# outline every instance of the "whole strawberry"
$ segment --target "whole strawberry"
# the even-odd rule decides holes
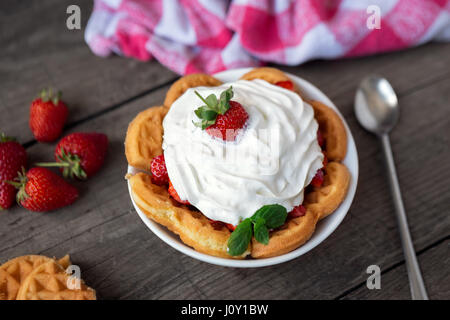
[[[210,135],[221,139],[225,141],[234,141],[244,126],[249,116],[241,104],[235,101],[229,101],[233,96],[232,87],[222,92],[219,99],[213,94],[210,95],[204,99],[196,90],[195,93],[205,104],[194,111],[196,115],[201,121],[193,124],[204,130]]]
[[[152,183],[159,185],[165,185],[169,183],[169,178],[166,166],[165,161],[164,155],[162,154],[153,158],[151,164],[150,168],[152,175],[151,179]]]
[[[19,189],[17,196],[17,202],[21,204],[26,209],[39,212],[50,211],[72,204],[78,197],[78,190],[65,181],[62,177],[46,168],[34,167],[27,172],[23,171],[16,180],[17,181],[11,183]]]
[[[5,136],[2,132],[0,135],[0,210],[10,208],[14,202],[17,190],[13,186],[6,182],[6,181],[15,179],[20,171],[22,170],[22,167],[26,167],[27,158],[25,149],[17,142],[13,138]]]
[[[222,139],[226,141],[234,141],[242,128],[243,128],[248,118],[248,114],[242,106],[242,105],[237,102],[233,101],[229,101],[230,107],[223,115],[220,114],[217,116],[215,124],[212,125],[206,128],[206,132],[210,135]]]
[[[56,163],[39,163],[35,165],[46,167],[60,167],[64,177],[71,178],[87,179],[96,173],[103,166],[108,146],[108,139],[106,135],[101,133],[73,133],[60,140],[55,149],[54,155]]]
[[[54,96],[51,89],[47,90],[43,89],[41,92],[39,97],[34,100],[31,105],[30,112],[29,125],[36,140],[40,142],[51,142],[57,139],[61,134],[68,115],[68,109],[65,103],[60,100],[61,96],[61,92],[59,90]]]

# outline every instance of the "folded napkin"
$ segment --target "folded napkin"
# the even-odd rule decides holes
[[[153,57],[172,70],[180,74],[186,74],[198,72],[213,73],[227,69],[260,65],[269,62],[288,65],[296,65],[312,59],[328,59],[366,55],[416,46],[431,40],[450,41],[450,0],[232,0],[95,0],[94,8],[85,31],[85,39],[94,53],[100,56],[107,56],[113,53],[146,61]]]

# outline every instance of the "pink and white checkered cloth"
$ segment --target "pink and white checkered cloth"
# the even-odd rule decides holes
[[[114,53],[146,61],[153,57],[172,70],[180,74],[200,72],[213,73],[227,69],[260,65],[266,62],[290,65],[296,65],[315,58],[328,59],[366,55],[419,45],[431,40],[450,41],[450,0],[231,0],[95,0],[94,10],[86,27],[85,38],[94,53],[103,57]],[[368,28],[368,20],[376,23],[377,10],[380,14],[380,29]]]

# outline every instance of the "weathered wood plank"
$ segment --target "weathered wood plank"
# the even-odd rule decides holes
[[[13,1],[1,4],[0,9],[1,18],[0,23],[0,129],[10,135],[16,136],[23,143],[29,141],[33,138],[28,126],[28,115],[30,103],[42,88],[51,85],[63,90],[63,97],[70,109],[68,123],[76,121],[164,83],[176,79],[177,76],[154,60],[146,63],[116,56],[105,58],[96,57],[84,42],[84,28],[92,9],[92,1],[87,0],[77,1],[66,0],[62,1],[40,0],[42,1]],[[82,30],[67,30],[66,25],[66,8],[71,4],[77,4],[81,7]]]
[[[434,247],[426,251],[418,256],[419,263],[421,264],[423,277],[427,290],[430,299],[442,299],[446,300],[450,299],[450,274],[448,271],[450,268],[450,257],[449,253],[450,247],[450,242],[447,240]],[[365,285],[346,296],[345,299],[411,299],[410,289],[406,270],[406,266],[403,264],[387,272],[381,274],[381,288],[378,290],[369,290]]]
[[[0,260],[27,253],[41,253],[59,256],[69,252],[82,268],[84,278],[99,291],[102,298],[178,298],[225,298],[272,299],[335,298],[347,290],[365,281],[367,265],[377,264],[387,268],[403,260],[393,209],[381,159],[381,150],[375,138],[362,130],[352,116],[347,118],[359,148],[360,166],[359,186],[354,205],[341,226],[323,243],[311,252],[298,259],[281,265],[255,270],[244,270],[219,267],[196,261],[168,247],[145,227],[132,208],[123,176],[127,167],[123,152],[123,142],[126,126],[138,111],[162,102],[166,87],[118,109],[79,125],[70,131],[97,130],[107,133],[111,141],[110,152],[105,168],[91,181],[77,183],[81,190],[81,198],[72,206],[53,213],[39,214],[27,212],[17,207],[10,211],[0,215]],[[446,79],[402,97],[401,103],[409,111],[403,113],[400,123],[393,136],[394,149],[415,245],[419,250],[448,234],[449,217],[448,212],[449,194],[441,192],[447,188],[449,163],[440,160],[450,156],[445,133],[450,121],[445,115],[450,82]],[[51,159],[52,145],[39,144],[29,148],[31,162]],[[432,106],[436,113],[430,116],[424,105]],[[420,76],[413,72],[409,76],[413,79]],[[422,130],[412,130],[413,125]]]
[[[400,96],[428,84],[448,76],[450,72],[449,66],[450,62],[450,43],[430,43],[422,46],[401,51],[381,54],[374,56],[349,59],[341,59],[330,61],[313,61],[294,68],[283,66],[278,67],[284,70],[293,73],[310,81],[319,88],[326,92],[336,105],[342,108],[345,113],[353,112],[349,105],[343,106],[350,103],[352,107],[355,92],[362,78],[373,73],[386,77]]]
[[[446,192],[450,179],[448,162],[441,160],[449,157],[449,120],[448,116],[450,44],[431,44],[406,51],[359,59],[312,62],[296,68],[283,68],[309,80],[323,90],[340,107],[352,130],[359,150],[361,175],[355,202],[344,222],[332,236],[309,254],[283,265],[255,270],[228,269],[198,262],[168,247],[147,229],[131,207],[123,176],[126,168],[123,152],[123,140],[127,123],[144,107],[161,103],[167,87],[153,92],[108,113],[80,124],[67,131],[94,130],[106,132],[111,140],[110,152],[105,168],[91,181],[75,183],[81,189],[81,198],[72,206],[53,213],[39,214],[27,212],[17,207],[0,215],[0,262],[25,253],[40,253],[59,256],[69,252],[82,269],[84,278],[105,298],[263,298],[267,299],[334,298],[366,280],[365,268],[371,264],[379,264],[386,268],[397,265],[403,259],[379,145],[374,137],[360,129],[352,112],[354,90],[362,77],[372,71],[387,76],[401,96],[402,119],[391,137],[415,245],[419,250],[448,235],[450,195]],[[82,31],[70,31],[65,28],[66,7],[74,1],[42,1],[36,2],[14,1],[0,6],[0,82],[0,128],[24,141],[32,139],[27,124],[28,106],[36,91],[48,84],[58,85],[63,91],[71,109],[71,124],[173,79],[175,75],[155,62],[143,63],[117,57],[105,59],[95,57],[84,44]],[[53,145],[38,144],[29,148],[30,162],[52,159]],[[77,3],[81,6],[84,26],[90,12],[91,2],[84,0]],[[441,279],[448,279],[449,271],[444,268]],[[441,292],[446,289],[438,284],[434,292]],[[404,276],[401,268],[392,270]]]

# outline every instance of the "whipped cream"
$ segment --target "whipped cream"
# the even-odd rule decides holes
[[[251,216],[265,204],[281,204],[289,211],[303,202],[304,189],[322,166],[323,155],[317,140],[318,123],[315,119],[312,107],[301,99],[296,93],[259,79],[250,81],[241,80],[216,87],[204,87],[190,88],[173,103],[163,122],[164,133],[163,146],[165,160],[169,177],[180,198],[188,201],[210,219],[237,225],[241,220]],[[231,84],[234,94],[232,100],[240,103],[250,116],[246,126],[234,142],[226,142],[210,136],[192,123],[199,121],[193,110],[204,104],[193,92],[197,91],[204,97],[214,93],[218,98],[221,92],[227,89]]]

